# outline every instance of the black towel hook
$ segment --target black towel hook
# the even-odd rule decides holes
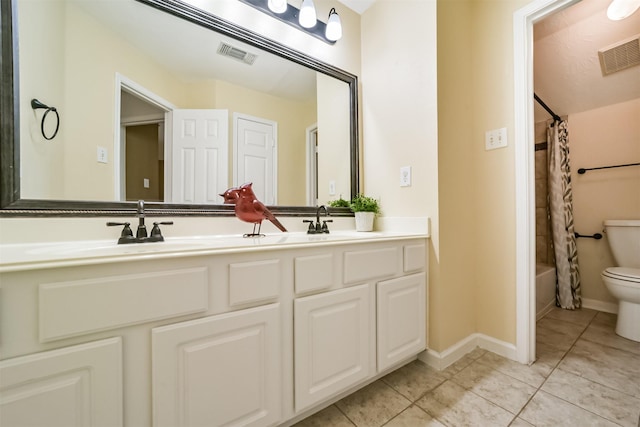
[[[34,110],[39,109],[47,109],[43,116],[41,122],[41,132],[43,136],[46,140],[52,140],[57,135],[59,128],[60,122],[60,118],[56,108],[47,106],[37,99],[31,99],[31,105]],[[56,116],[56,127],[54,132],[51,137],[47,137],[45,133],[44,125],[46,117],[52,110]]]

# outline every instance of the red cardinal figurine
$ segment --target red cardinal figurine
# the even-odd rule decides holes
[[[245,234],[244,237],[250,237],[261,236],[260,232],[261,224],[264,219],[268,219],[283,232],[287,231],[285,227],[280,223],[264,204],[257,199],[252,189],[252,183],[248,183],[239,187],[231,188],[226,191],[220,196],[224,197],[224,202],[228,204],[235,204],[235,211],[236,217],[243,221],[255,224],[251,234]],[[258,225],[258,232],[256,233],[256,225]]]

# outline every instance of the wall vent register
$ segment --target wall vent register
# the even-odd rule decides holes
[[[637,35],[632,38],[623,41],[598,51],[603,77],[610,74],[635,66],[640,65],[640,35]]]
[[[223,56],[226,56],[250,65],[253,65],[258,55],[250,53],[238,48],[232,46],[226,43],[221,42],[218,48],[217,53]]]

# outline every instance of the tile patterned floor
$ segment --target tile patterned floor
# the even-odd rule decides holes
[[[445,370],[437,371],[419,361],[415,361],[373,383],[297,424],[296,427],[333,426],[341,427],[496,426],[524,427],[529,426],[617,426],[640,427],[640,344],[617,336],[614,332],[616,315],[585,309],[574,311],[554,309],[537,323],[537,346],[538,360],[530,366],[523,365],[478,348]]]

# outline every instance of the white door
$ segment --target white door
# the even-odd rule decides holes
[[[280,316],[279,303],[156,328],[152,332],[152,362],[153,426],[180,426],[268,426],[276,424],[281,418],[281,359]]]
[[[110,427],[123,425],[122,354],[121,338],[111,338],[100,341],[25,356],[0,362],[0,426],[99,426]]]
[[[228,110],[198,110],[188,109],[186,110],[173,110],[172,119],[171,189],[172,189],[171,199],[173,203],[219,204],[223,202],[219,195],[228,188]]]
[[[294,305],[295,385],[295,407],[297,412],[309,407],[346,389],[369,376],[372,353],[370,345],[372,329],[370,317],[370,286],[366,284],[317,295],[296,299]]]
[[[267,205],[277,205],[277,123],[265,119],[234,113],[234,185],[241,185],[248,182],[253,182],[252,188],[258,199]]]
[[[377,283],[377,302],[378,322],[377,326],[378,368],[379,372],[423,350],[426,343],[426,273],[421,273]]]

